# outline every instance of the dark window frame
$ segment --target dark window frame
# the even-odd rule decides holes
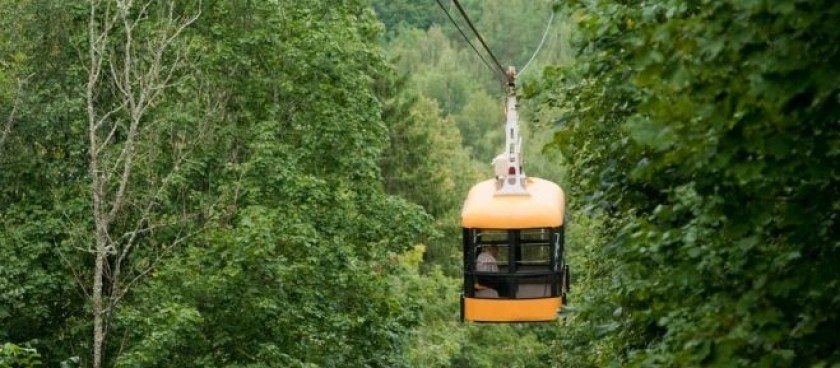
[[[550,286],[549,295],[541,298],[561,297],[564,288],[560,285],[565,266],[565,245],[564,226],[550,228],[522,229],[488,229],[462,228],[463,254],[463,293],[465,297],[475,298],[475,288],[477,277],[484,277],[503,278],[508,285],[508,289],[513,296],[506,299],[516,299],[517,290],[523,280],[541,278],[546,278]],[[507,266],[499,272],[493,272],[475,271],[476,261],[478,254],[477,249],[481,246],[490,244],[501,245],[506,245],[508,249]],[[547,270],[520,270],[523,257],[523,244],[538,244],[547,242],[549,246],[549,261]],[[506,240],[482,240],[482,231],[506,231],[507,235]],[[548,239],[522,239],[523,232],[536,231],[547,230],[548,234]]]

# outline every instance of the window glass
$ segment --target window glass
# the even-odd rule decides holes
[[[508,237],[508,232],[505,230],[478,230],[475,235],[475,252],[476,256],[475,269],[479,271],[486,270],[486,266],[482,267],[479,262],[488,260],[488,257],[494,257],[497,269],[502,272],[507,269],[509,256]],[[491,250],[492,247],[496,247],[496,251]],[[483,252],[488,253],[482,256]]]
[[[522,230],[520,236],[520,245],[522,249],[522,257],[518,263],[520,265],[519,269],[523,271],[532,270],[542,270],[546,269],[550,266],[551,252],[550,241],[551,243],[551,232],[547,229],[530,229],[528,230]]]

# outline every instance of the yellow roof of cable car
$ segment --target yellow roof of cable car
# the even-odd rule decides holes
[[[464,204],[461,215],[461,223],[464,228],[504,229],[519,229],[557,227],[563,225],[563,216],[565,208],[565,198],[562,189],[555,183],[537,178],[527,178],[525,187],[529,195],[516,195],[496,196],[496,180],[492,179],[481,182],[472,187]]]

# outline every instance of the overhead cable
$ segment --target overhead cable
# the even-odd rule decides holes
[[[528,68],[539,52],[545,41],[549,30],[552,24],[555,15],[555,11],[552,11],[546,27],[543,34],[541,39],[536,49],[524,67],[520,68],[519,75],[522,75],[525,71]]]
[[[490,64],[472,43],[469,38],[454,19],[446,8],[442,3],[441,0],[436,0],[438,4],[447,16],[451,22],[456,28],[463,37],[467,43],[474,51],[486,66],[493,72],[496,70]]]
[[[458,9],[462,16],[466,21],[468,25],[479,40],[482,45],[489,55],[494,62],[501,74],[506,76],[506,72],[486,43],[483,38],[477,30],[459,2],[458,0],[453,0],[453,2]]]

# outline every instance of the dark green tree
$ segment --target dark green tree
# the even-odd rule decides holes
[[[761,3],[729,1],[702,4],[688,1],[635,5],[606,1],[570,3],[566,10],[578,21],[578,64],[571,68],[556,68],[546,75],[540,96],[547,107],[559,108],[561,125],[554,144],[571,163],[573,190],[587,196],[586,206],[606,216],[602,236],[608,241],[588,256],[603,260],[595,282],[600,289],[583,306],[585,318],[599,324],[606,343],[584,333],[562,346],[589,345],[566,364],[601,366],[604,361],[626,366],[829,366],[840,361],[840,352],[831,337],[838,321],[836,292],[839,228],[836,223],[840,182],[837,175],[838,135],[838,70],[835,61],[838,56],[838,5],[832,2]],[[580,323],[577,329],[591,329],[590,324]]]
[[[68,30],[73,28],[76,12],[65,2],[28,2],[2,1],[0,5],[4,10],[0,16],[0,113],[4,126],[0,146],[0,257],[4,260],[0,272],[0,340],[23,344],[28,342],[41,353],[46,366],[56,365],[62,360],[77,354],[89,337],[90,330],[80,331],[78,318],[85,315],[85,294],[76,281],[87,280],[87,274],[75,274],[70,270],[84,268],[85,262],[74,250],[78,233],[66,221],[82,218],[87,210],[79,183],[86,171],[84,142],[80,134],[83,128],[79,123],[83,113],[78,86],[83,85],[77,50],[73,48]]]
[[[420,2],[408,0],[373,0],[373,6],[379,19],[384,25],[386,29],[385,35],[387,40],[392,38],[402,30],[407,29],[418,29],[425,30],[438,18],[437,7],[434,2]]]

